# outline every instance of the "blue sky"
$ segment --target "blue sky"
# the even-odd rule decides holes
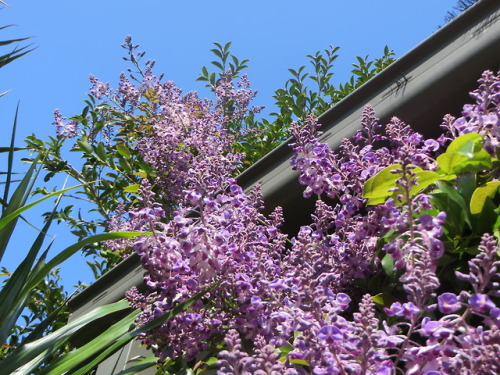
[[[1,9],[2,25],[13,24],[17,26],[1,31],[1,39],[29,36],[36,50],[0,71],[0,92],[11,90],[6,96],[0,99],[1,145],[6,145],[16,106],[20,101],[18,145],[22,145],[21,139],[33,133],[42,138],[55,134],[52,112],[58,107],[67,118],[80,112],[90,86],[88,78],[90,73],[103,81],[116,82],[120,73],[129,67],[122,59],[125,51],[120,47],[126,35],[131,35],[148,57],[157,61],[156,70],[185,90],[203,91],[203,83],[195,81],[203,65],[207,65],[214,58],[210,51],[214,42],[225,43],[232,40],[232,52],[241,59],[250,59],[248,74],[253,88],[260,92],[253,104],[266,106],[270,110],[274,90],[283,86],[289,75],[287,69],[308,64],[306,56],[331,45],[341,47],[335,70],[337,83],[347,79],[356,56],[379,57],[387,44],[398,56],[402,56],[437,30],[444,22],[444,15],[456,4],[456,0],[428,0],[412,1],[390,0],[321,0],[308,2],[293,0],[255,0],[250,2],[186,0],[182,1],[154,0],[144,2],[125,0],[89,1],[21,1],[9,0],[10,7]],[[81,258],[76,257],[63,265],[62,272],[64,283],[69,289],[80,280],[89,283],[93,277]],[[24,231],[22,236],[15,239],[14,247],[2,264],[12,269],[27,250]],[[73,242],[62,228],[54,227],[52,234],[59,234],[53,247],[56,251]]]

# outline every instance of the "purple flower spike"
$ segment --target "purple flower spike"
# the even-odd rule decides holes
[[[333,326],[325,326],[318,331],[318,336],[317,334],[318,339],[323,340],[332,345],[334,341],[342,340],[343,338],[342,332],[337,328]]]
[[[438,298],[438,305],[439,309],[442,313],[447,314],[454,312],[461,308],[461,304],[456,295],[452,293],[442,293]]]

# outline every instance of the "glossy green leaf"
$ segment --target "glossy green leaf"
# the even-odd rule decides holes
[[[140,187],[140,185],[138,184],[132,184],[134,185],[130,185],[124,188],[123,191],[129,193],[137,193]]]
[[[131,153],[129,149],[125,144],[121,143],[120,143],[116,145],[116,149],[118,153],[122,156],[127,159],[130,159],[131,157]]]
[[[490,155],[483,149],[483,138],[480,134],[474,133],[469,133],[456,138],[448,147],[446,152],[438,156],[436,160],[438,165],[438,172],[444,173],[450,175],[455,174],[459,174],[467,172],[477,172],[491,167],[492,160]]]
[[[291,364],[295,364],[304,366],[308,367],[309,365],[310,364],[306,361],[301,359],[290,359],[288,360]]]
[[[372,301],[377,305],[381,307],[389,307],[397,300],[393,295],[386,293],[380,293],[372,297]]]
[[[473,215],[479,214],[482,210],[488,197],[492,198],[498,190],[500,186],[500,181],[490,181],[484,185],[477,188],[472,195],[470,202],[470,210]]]
[[[373,176],[366,181],[363,187],[363,198],[368,199],[367,205],[371,205],[378,204],[385,202],[385,200],[393,194],[390,190],[397,187],[396,182],[400,177],[400,175],[392,172],[402,167],[401,164],[394,164],[383,169]]]
[[[474,154],[482,149],[484,142],[483,138],[480,134],[474,133],[469,133],[460,136],[453,140],[448,147],[446,151],[448,153],[460,153],[470,157]]]
[[[386,254],[382,259],[381,264],[384,271],[388,276],[392,278],[394,275],[394,261],[391,255],[392,254]]]
[[[450,175],[455,175],[467,172],[476,172],[491,168],[491,157],[486,151],[482,150],[470,156],[462,153],[454,152],[453,153],[447,152],[438,156],[436,160],[438,165],[438,172],[444,173]]]
[[[413,196],[421,192],[426,188],[432,184],[438,181],[442,178],[438,173],[432,171],[422,170],[417,170],[415,173],[416,185],[412,186],[410,193]]]

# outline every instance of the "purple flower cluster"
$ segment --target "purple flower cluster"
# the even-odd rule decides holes
[[[465,374],[491,374],[500,372],[500,310],[498,306],[500,278],[497,241],[490,235],[483,235],[476,254],[449,281],[439,277],[445,252],[443,237],[446,214],[433,209],[429,194],[410,194],[417,182],[415,167],[435,171],[435,153],[443,150],[446,140],[469,130],[453,126],[450,133],[438,141],[425,139],[395,117],[386,127],[380,126],[371,107],[365,109],[361,129],[352,141],[344,139],[336,153],[320,141],[317,122],[311,117],[290,127],[295,138],[292,166],[300,173],[299,181],[306,186],[304,196],[319,195],[311,224],[300,228],[299,232],[291,241],[279,230],[284,218],[279,207],[268,219],[260,213],[261,203],[258,189],[246,195],[231,176],[239,155],[233,155],[223,126],[229,114],[190,94],[183,96],[170,86],[148,77],[147,94],[158,99],[158,114],[152,117],[151,133],[139,142],[139,149],[157,172],[156,190],[146,181],[140,186],[141,205],[129,213],[129,219],[116,218],[117,227],[154,232],[151,236],[121,246],[132,246],[139,255],[147,273],[145,281],[149,289],[145,294],[132,289],[127,295],[133,306],[143,309],[139,319],[142,324],[163,314],[210,286],[214,286],[208,294],[171,320],[145,334],[142,339],[160,359],[184,357],[188,362],[215,356],[218,374],[388,374],[403,373],[412,375]],[[367,206],[362,192],[365,181],[393,163],[400,165],[396,194],[381,205]],[[474,94],[478,102],[467,115],[472,128],[480,116],[498,117],[498,77],[485,72],[479,91]],[[228,95],[246,109],[250,97],[224,81],[216,93],[221,98]],[[498,123],[488,128],[488,145],[496,145]],[[122,89],[130,94],[126,100],[133,103],[133,92],[129,83],[123,82]],[[460,286],[460,292],[446,288],[450,282]],[[165,220],[165,212],[171,211],[173,219]],[[241,114],[236,111],[230,115],[237,119]]]
[[[78,125],[76,121],[70,120],[65,119],[57,108],[54,112],[54,120],[53,125],[57,125],[56,126],[57,137],[63,137],[72,138],[76,136],[77,134]]]

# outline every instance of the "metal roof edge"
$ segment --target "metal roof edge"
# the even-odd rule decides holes
[[[378,74],[372,78],[320,116],[318,120],[321,125],[320,131],[324,131],[333,126],[354,108],[364,107],[377,93],[391,86],[396,86],[393,91],[397,91],[399,86],[405,86],[405,74],[423,63],[453,41],[463,36],[465,29],[470,30],[479,24],[482,31],[494,23],[499,23],[500,13],[500,0],[482,0],[441,28]],[[293,153],[289,145],[293,142],[290,138],[247,169],[237,177],[238,182],[247,189],[259,182],[271,170],[285,161],[290,159]],[[492,44],[497,46],[500,51],[500,32],[490,40],[483,41],[484,45],[478,44],[477,48],[482,48],[483,53]],[[447,67],[447,71],[455,71],[463,62],[463,58],[454,64]],[[291,178],[296,178],[298,174],[294,173],[283,181],[283,185],[287,185]],[[470,64],[475,57],[475,53],[471,53],[466,59]],[[481,43],[481,33],[476,30],[475,38]],[[387,117],[387,114],[376,111],[378,116],[382,118]],[[268,201],[267,192],[263,189],[264,200]],[[429,85],[437,86],[435,82],[428,82]],[[468,70],[463,65],[462,70]],[[339,144],[329,144],[335,147]]]
[[[102,305],[118,301],[124,297],[126,292],[133,286],[140,286],[143,282],[144,269],[143,269],[138,255],[135,253],[122,261],[90,285],[80,293],[70,299],[68,303],[70,310],[78,313],[72,313],[71,320],[81,315],[97,304]],[[122,282],[126,279],[127,283]]]

